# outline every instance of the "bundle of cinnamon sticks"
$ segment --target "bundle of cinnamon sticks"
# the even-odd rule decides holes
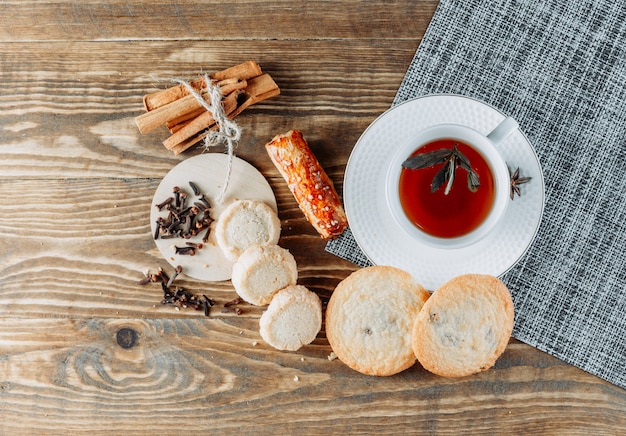
[[[165,147],[178,155],[207,136],[209,130],[218,128],[212,114],[204,108],[195,96],[191,94],[185,85],[181,84],[164,90],[145,95],[143,100],[146,113],[135,118],[136,124],[143,135],[162,125],[166,126],[171,134],[163,143]],[[212,84],[219,86],[222,96],[222,103],[225,113],[229,119],[233,119],[251,105],[280,94],[280,90],[269,74],[264,74],[258,64],[252,60],[209,75]],[[201,77],[188,84],[206,99],[210,99],[207,90],[205,79]]]

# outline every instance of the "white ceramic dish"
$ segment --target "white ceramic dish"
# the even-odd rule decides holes
[[[386,180],[389,168],[395,155],[394,150],[409,141],[423,129],[437,124],[450,123],[468,126],[486,135],[506,117],[502,112],[480,101],[459,95],[432,95],[414,99],[398,105],[382,114],[366,130],[358,140],[349,159],[345,174],[343,197],[351,231],[358,245],[371,262],[378,265],[390,265],[408,271],[427,289],[434,290],[451,278],[464,273],[480,273],[500,276],[510,269],[524,254],[532,242],[540,225],[544,204],[544,182],[540,164],[534,149],[522,131],[518,129],[499,146],[500,152],[513,172],[519,166],[521,176],[533,178],[530,182],[521,186],[522,196],[511,201],[504,216],[492,232],[475,244],[455,249],[437,249],[419,240],[403,229],[394,218],[387,201]]]

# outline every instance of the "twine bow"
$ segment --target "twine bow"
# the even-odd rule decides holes
[[[227,146],[228,159],[225,180],[221,190],[216,199],[217,202],[222,203],[227,190],[232,170],[232,166],[234,158],[234,149],[235,145],[241,136],[241,129],[233,120],[229,119],[224,110],[222,102],[222,94],[219,86],[213,83],[207,74],[204,77],[205,88],[197,92],[188,82],[181,80],[176,81],[183,85],[212,116],[216,123],[217,129],[210,129],[204,140],[204,150],[223,144]],[[204,90],[208,95],[208,99],[203,97]]]

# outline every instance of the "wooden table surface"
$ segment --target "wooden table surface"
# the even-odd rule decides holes
[[[156,249],[150,230],[150,204],[159,182],[176,164],[202,151],[196,148],[176,157],[160,144],[168,136],[165,129],[141,136],[133,119],[143,112],[142,95],[169,86],[171,77],[190,78],[254,59],[281,87],[281,95],[251,107],[236,119],[244,132],[235,153],[261,170],[274,191],[283,228],[280,243],[296,257],[301,282],[327,301],[336,285],[358,267],[323,251],[325,244],[306,221],[262,146],[276,134],[299,128],[341,193],[344,168],[354,143],[370,122],[389,107],[437,5],[437,1],[175,1],[1,1],[0,30],[0,366],[0,435],[60,434],[313,433],[536,434],[626,434],[626,391],[513,339],[495,367],[479,375],[451,380],[427,373],[418,364],[395,376],[379,378],[362,375],[327,357],[332,352],[322,330],[315,341],[297,352],[278,352],[261,341],[257,324],[263,309],[243,304],[241,316],[216,310],[210,315],[161,305],[161,288],[137,285],[146,270],[172,269]],[[207,283],[183,277],[179,284],[199,294],[207,294],[220,305],[236,296],[230,282]],[[129,328],[138,335],[129,349],[118,345],[118,331]]]

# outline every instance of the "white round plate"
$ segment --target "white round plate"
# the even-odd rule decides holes
[[[409,272],[426,288],[433,291],[453,277],[467,273],[478,273],[500,276],[510,269],[524,254],[532,242],[538,230],[544,208],[544,182],[540,164],[534,149],[521,130],[517,130],[499,147],[505,160],[512,171],[520,167],[520,177],[532,177],[531,181],[520,186],[522,195],[513,199],[500,223],[486,238],[470,246],[457,249],[437,249],[416,240],[398,225],[389,208],[386,196],[386,175],[393,156],[393,151],[426,127],[443,123],[454,123],[469,126],[486,135],[506,117],[502,112],[478,100],[458,95],[429,95],[404,102],[385,112],[368,127],[358,140],[350,156],[345,173],[343,197],[351,231],[358,245],[373,264],[394,266]]]
[[[152,234],[156,231],[156,222],[159,217],[166,217],[168,212],[164,210],[160,212],[156,206],[172,195],[173,187],[178,186],[188,194],[187,206],[198,200],[188,183],[192,181],[211,203],[211,217],[216,220],[221,212],[234,200],[254,200],[264,202],[276,212],[277,208],[276,199],[268,182],[258,170],[242,159],[234,156],[228,187],[222,204],[218,203],[216,199],[220,193],[225,180],[228,156],[221,153],[205,153],[186,159],[174,167],[161,181],[153,197],[150,217]],[[208,243],[204,243],[202,249],[198,250],[194,256],[175,254],[175,246],[183,247],[186,242],[201,243],[206,230],[202,230],[200,234],[188,239],[179,238],[171,239],[156,239],[155,243],[166,260],[174,267],[180,264],[183,268],[183,274],[196,279],[208,281],[223,281],[231,278],[233,262],[227,259],[217,245],[212,231]]]

